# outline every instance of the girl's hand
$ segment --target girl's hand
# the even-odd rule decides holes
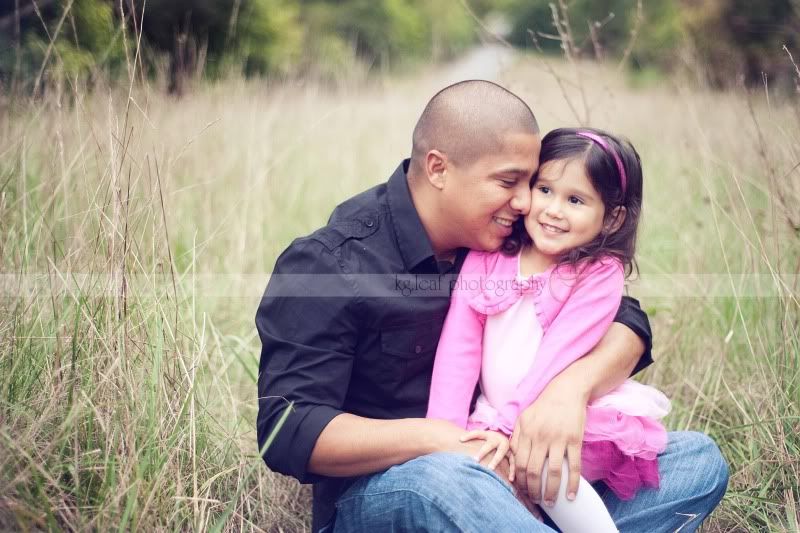
[[[459,439],[461,443],[477,440],[481,440],[485,441],[483,445],[478,452],[473,458],[478,462],[482,462],[485,457],[494,451],[494,455],[487,465],[487,468],[494,471],[503,459],[507,458],[509,462],[509,482],[513,483],[515,476],[515,466],[514,457],[510,450],[510,443],[508,437],[502,433],[496,431],[486,430],[475,430],[466,433]]]
[[[574,499],[579,486],[581,462],[581,451],[588,395],[576,395],[576,391],[569,382],[555,379],[544,390],[537,400],[518,417],[511,439],[511,448],[516,461],[516,486],[523,494],[527,494],[533,502],[540,503],[543,499],[545,506],[552,505],[556,500],[561,482],[563,460],[568,460],[569,476],[566,494],[569,501]],[[547,462],[546,487],[542,487],[542,476],[546,460]]]

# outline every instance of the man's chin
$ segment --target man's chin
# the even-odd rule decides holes
[[[503,244],[504,240],[491,239],[489,240],[485,240],[479,243],[479,247],[474,249],[481,251],[488,252],[494,252],[499,251]]]

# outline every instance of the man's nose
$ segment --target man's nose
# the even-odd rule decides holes
[[[531,190],[527,183],[521,183],[515,187],[514,194],[511,199],[510,204],[511,208],[525,217],[529,213],[531,205]]]

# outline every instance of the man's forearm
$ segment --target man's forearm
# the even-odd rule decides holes
[[[345,413],[334,417],[319,436],[308,463],[308,470],[316,474],[337,477],[364,475],[376,472],[421,456],[438,451],[450,451],[464,453],[473,452],[474,444],[461,444],[458,439],[465,432],[453,424],[440,420],[416,418],[412,419],[384,420],[370,419]]]
[[[320,434],[308,462],[308,470],[316,474],[337,477],[364,475],[376,472],[427,454],[442,451],[472,454],[478,451],[474,443],[460,443],[458,439],[465,432],[451,423],[440,420],[415,418],[411,419],[383,420],[369,419],[345,413],[335,417]],[[560,373],[548,387],[557,384],[567,386],[570,391],[582,394],[586,402],[605,394],[621,384],[629,376],[645,349],[642,340],[626,326],[614,322],[606,334],[593,350]]]
[[[594,349],[585,356],[575,362],[557,376],[554,380],[569,382],[588,402],[609,392],[624,382],[628,377],[644,352],[645,346],[640,337],[623,324],[614,322],[605,335]]]

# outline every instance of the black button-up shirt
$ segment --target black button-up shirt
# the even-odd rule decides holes
[[[459,250],[454,264],[439,264],[410,196],[406,175],[408,160],[399,166],[387,183],[374,187],[344,202],[335,209],[327,225],[306,237],[295,240],[279,257],[255,319],[262,344],[258,383],[259,403],[257,426],[259,450],[272,438],[262,458],[272,470],[298,478],[301,483],[314,483],[313,524],[314,531],[326,524],[334,514],[336,500],[353,479],[330,478],[309,473],[306,466],[319,434],[334,417],[343,412],[376,419],[425,417],[435,352],[449,305],[449,280],[458,273],[468,250]],[[635,300],[625,297],[615,320],[628,326],[641,337],[647,348],[633,373],[651,364],[651,334],[648,319]]]

